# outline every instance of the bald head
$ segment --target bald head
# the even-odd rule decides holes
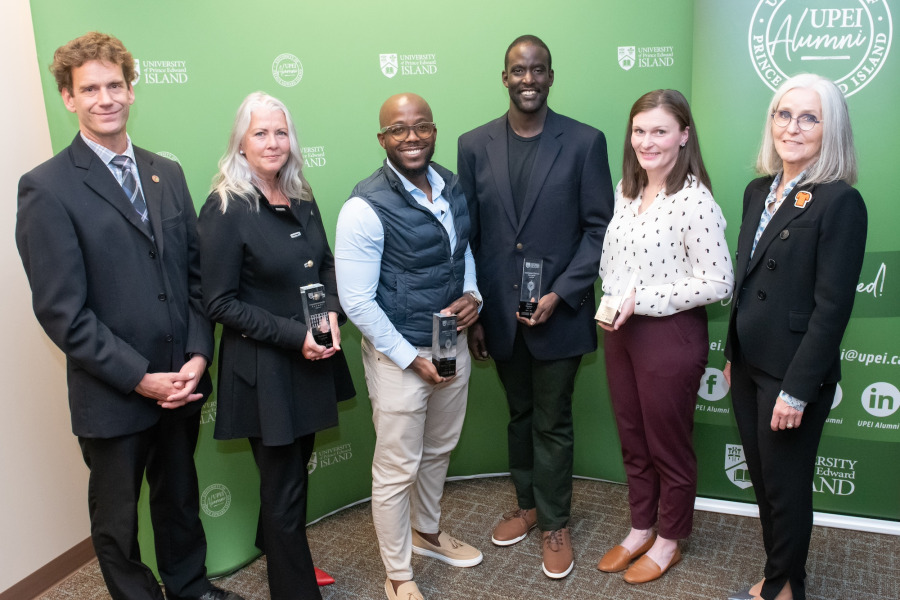
[[[428,185],[426,173],[435,149],[437,132],[433,122],[432,112],[427,102],[419,96],[410,92],[389,97],[382,105],[379,116],[381,131],[377,135],[380,145],[385,149],[387,157],[391,164],[412,183],[424,191]]]
[[[429,105],[422,97],[412,93],[403,93],[392,96],[385,101],[381,108],[379,115],[379,123],[382,128],[398,122],[400,116],[415,113],[423,116],[425,121],[433,121],[432,112]]]

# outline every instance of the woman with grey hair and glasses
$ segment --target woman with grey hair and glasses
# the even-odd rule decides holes
[[[760,513],[766,557],[763,579],[748,590],[748,597],[767,600],[806,599],[805,568],[812,527],[812,485],[818,444],[840,379],[840,343],[848,323],[865,252],[868,216],[860,193],[852,187],[858,173],[847,104],[839,88],[829,80],[814,74],[801,74],[786,80],[775,94],[768,108],[756,169],[763,176],[747,185],[735,264],[736,283],[725,352],[728,362],[724,372],[730,383],[734,412]]]

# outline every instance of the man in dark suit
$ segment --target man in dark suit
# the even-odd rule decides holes
[[[153,572],[142,563],[137,538],[137,505],[144,472],[150,485],[150,504],[159,570],[168,599],[237,600],[241,597],[213,587],[205,574],[206,542],[199,516],[199,491],[193,455],[198,436],[200,408],[212,389],[206,368],[213,351],[212,327],[202,311],[194,208],[180,166],[132,145],[125,128],[133,100],[134,59],[118,39],[93,31],[58,48],[51,66],[66,108],[77,115],[80,130],[69,147],[22,177],[19,184],[16,241],[32,290],[34,311],[45,332],[66,355],[71,421],[89,470],[89,508],[92,540],[108,590],[114,600],[164,599]]]
[[[575,376],[583,354],[596,350],[594,290],[605,231],[613,210],[613,197],[604,136],[599,130],[550,111],[546,100],[554,79],[550,51],[536,36],[520,36],[507,48],[502,80],[511,97],[507,114],[459,137],[458,169],[473,224],[472,242],[484,305],[480,320],[469,329],[469,344],[475,358],[483,360],[492,355],[507,395],[510,412],[508,439],[510,468],[519,507],[504,516],[491,535],[495,544],[506,546],[521,541],[536,524],[542,530],[543,570],[548,577],[564,578],[575,564],[568,529],[572,489],[573,436],[571,402]],[[543,261],[540,299],[530,317],[518,313],[524,261]]]

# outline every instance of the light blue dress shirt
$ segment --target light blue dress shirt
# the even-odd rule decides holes
[[[124,177],[120,168],[111,162],[118,155],[111,150],[87,138],[81,132],[81,136],[83,140],[107,166],[116,179],[120,186]],[[131,159],[130,167],[142,195],[146,198],[142,186],[138,171],[133,146],[129,135],[127,138],[127,149],[121,154],[127,156]]]
[[[384,249],[384,232],[383,225],[372,207],[363,198],[353,197],[345,203],[339,214],[334,251],[338,290],[341,304],[348,317],[377,350],[389,357],[395,364],[404,369],[410,365],[418,354],[416,348],[399,333],[375,300],[381,269],[381,262]],[[404,187],[418,203],[430,211],[448,232],[451,252],[456,248],[457,236],[449,203],[442,195],[445,183],[433,168],[428,167],[427,178],[432,188],[432,202],[428,200],[426,194],[402,175],[388,160],[387,165],[396,173]],[[471,248],[467,246],[465,254],[464,291],[477,291],[475,263]]]

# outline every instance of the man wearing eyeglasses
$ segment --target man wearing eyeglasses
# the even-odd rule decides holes
[[[363,334],[362,353],[377,439],[373,460],[372,513],[386,574],[385,591],[388,599],[422,599],[410,566],[411,553],[428,556],[460,568],[481,563],[482,552],[440,531],[440,503],[450,455],[459,438],[466,408],[470,363],[465,330],[477,320],[482,298],[477,290],[474,259],[469,244],[470,222],[465,198],[456,175],[432,161],[437,133],[430,106],[416,94],[399,94],[388,99],[380,110],[378,140],[386,153],[386,161],[371,176],[357,184],[338,216],[335,255],[339,295],[346,314]],[[441,377],[432,361],[432,325],[434,313],[457,315],[458,335],[455,377]]]

